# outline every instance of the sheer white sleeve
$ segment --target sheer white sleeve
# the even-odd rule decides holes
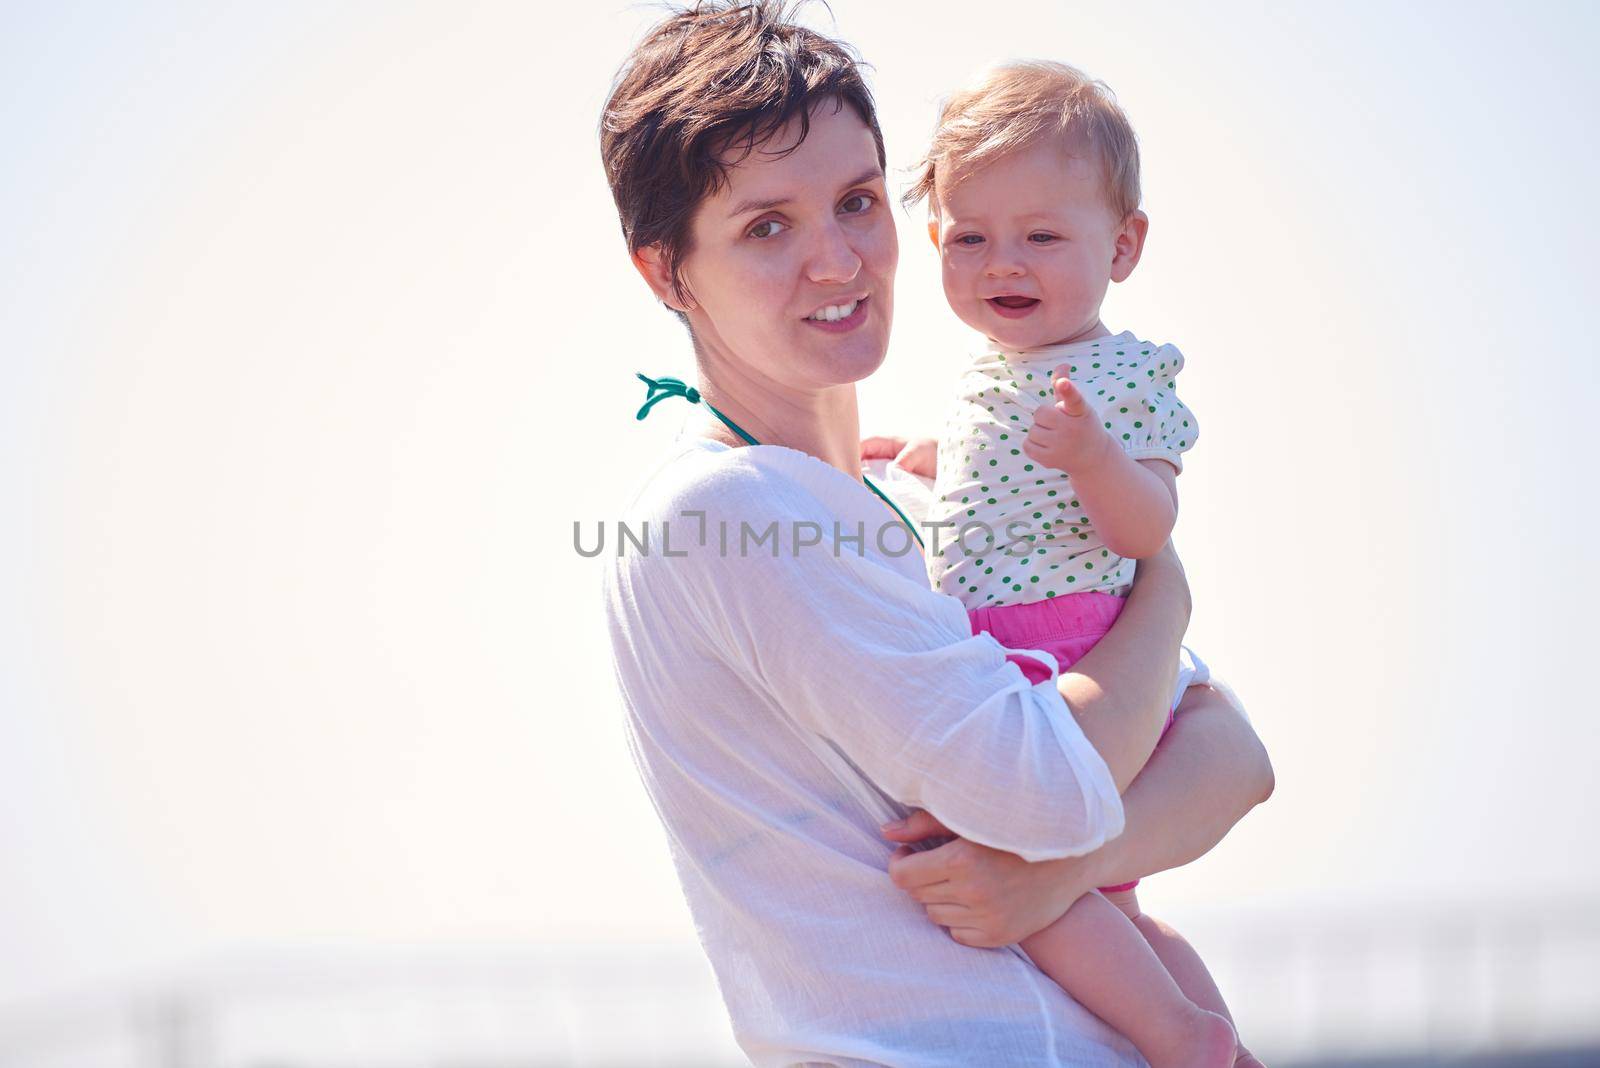
[[[874,552],[870,533],[864,550],[833,537],[832,517],[819,515],[814,497],[772,478],[732,478],[680,505],[706,514],[711,530],[720,523],[778,530],[773,543],[694,546],[683,557],[643,557],[627,568],[639,591],[680,601],[683,625],[702,628],[708,645],[731,668],[769,694],[797,725],[830,742],[882,791],[904,805],[925,808],[962,837],[1036,861],[1092,852],[1122,830],[1122,807],[1111,776],[1051,682],[1031,686],[991,636],[972,634],[964,607]]]

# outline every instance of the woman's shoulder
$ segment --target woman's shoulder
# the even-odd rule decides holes
[[[899,580],[927,589],[926,570],[910,536],[887,537],[881,527],[902,531],[901,521],[859,481],[810,454],[782,446],[764,445],[733,448],[712,440],[679,438],[650,472],[617,526],[609,567],[645,585],[659,584],[694,596],[730,584],[763,589]]]
[[[678,440],[663,454],[618,522],[603,525],[598,548],[587,551],[604,557],[606,596],[615,617],[643,611],[695,619],[705,633],[728,633],[734,618],[751,633],[761,630],[781,605],[846,603],[866,597],[879,613],[925,613],[928,607],[918,599],[931,594],[922,557],[908,535],[902,539],[910,551],[897,554],[898,540],[876,540],[874,523],[899,529],[900,521],[859,482],[811,455],[781,446],[728,447],[715,442]]]
[[[645,477],[617,524],[615,568],[630,571],[644,579],[653,573],[671,571],[675,584],[725,580],[728,574],[751,569],[740,562],[758,555],[791,556],[791,541],[804,540],[810,530],[831,528],[837,520],[862,506],[850,496],[863,488],[839,471],[808,454],[780,446],[730,447],[714,440],[689,436],[678,438]]]
[[[732,447],[708,438],[687,436],[677,439],[641,483],[627,512],[631,518],[665,520],[683,515],[751,513],[750,517],[781,512],[812,512],[826,507],[816,492],[817,466],[838,479],[844,477],[810,455],[779,446]]]

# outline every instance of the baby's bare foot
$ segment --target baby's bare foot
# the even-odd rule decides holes
[[[1172,1030],[1168,1047],[1144,1052],[1152,1068],[1227,1068],[1235,1064],[1235,1056],[1238,1050],[1237,1037],[1231,1023],[1223,1016],[1193,1006],[1191,1015]]]

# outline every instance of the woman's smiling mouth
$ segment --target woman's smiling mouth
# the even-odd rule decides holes
[[[843,333],[852,330],[861,324],[865,319],[868,300],[867,296],[862,297],[836,305],[824,305],[802,320],[807,324],[832,333]]]

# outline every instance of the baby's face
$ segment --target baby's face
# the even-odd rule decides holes
[[[1048,138],[1009,153],[971,173],[938,196],[929,231],[940,251],[944,289],[951,307],[965,323],[1007,348],[1028,349],[1104,335],[1098,313],[1110,280],[1124,280],[1137,262],[1146,224],[1142,211],[1123,221],[1116,218],[1106,196],[1101,168],[1087,148]]]

